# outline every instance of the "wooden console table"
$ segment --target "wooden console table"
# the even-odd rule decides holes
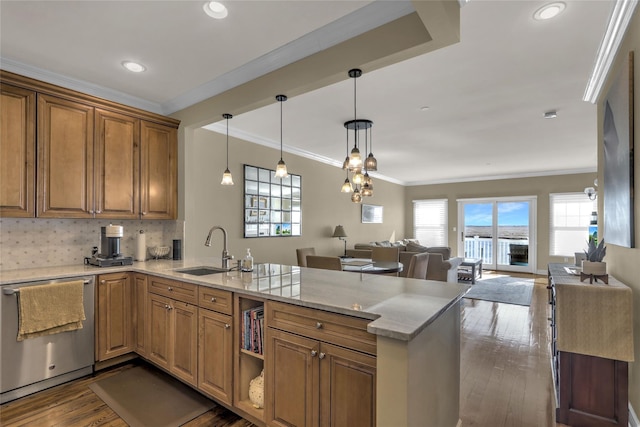
[[[552,308],[551,317],[551,339],[552,366],[556,396],[556,421],[571,426],[617,426],[626,427],[628,423],[628,362],[634,361],[632,320],[633,310],[631,289],[610,276],[609,284],[580,282],[580,278],[564,270],[570,265],[558,264],[549,264],[549,302]]]

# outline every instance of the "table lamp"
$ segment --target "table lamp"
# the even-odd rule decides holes
[[[342,225],[337,225],[339,226],[336,226],[334,231],[332,237],[338,237],[340,241],[341,240],[344,240],[344,248],[345,246],[344,252],[344,256],[346,259],[346,250],[347,244],[346,239],[347,235]]]

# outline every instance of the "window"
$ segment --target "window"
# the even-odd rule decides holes
[[[587,198],[584,193],[574,193],[550,194],[550,256],[569,256],[573,257],[575,252],[579,252],[586,247],[589,234],[589,228],[591,217],[591,213],[597,210],[596,201],[592,201]]]
[[[419,240],[424,246],[448,246],[448,199],[433,199],[429,200],[413,200],[414,214],[414,238]]]
[[[245,165],[244,170],[245,189],[244,194],[244,237],[277,237],[300,236],[302,211],[301,198],[302,187],[300,175],[290,174],[285,178],[274,178],[274,170]]]

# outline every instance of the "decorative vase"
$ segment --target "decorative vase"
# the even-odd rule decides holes
[[[255,408],[264,408],[264,370],[262,370],[259,376],[255,378],[250,381],[249,390],[249,398]]]
[[[598,276],[606,275],[606,262],[595,262],[583,260],[582,263],[582,273],[589,275],[593,275]]]

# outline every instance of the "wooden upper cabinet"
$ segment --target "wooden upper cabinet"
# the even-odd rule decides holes
[[[35,180],[36,126],[36,92],[4,84],[0,84],[0,146],[0,216],[7,217],[35,217]]]
[[[85,104],[47,95],[38,94],[38,162],[37,185],[38,196],[37,217],[70,218],[90,218],[94,216],[93,183],[94,174],[93,161],[94,107]]]
[[[95,138],[95,216],[102,218],[135,219],[139,217],[139,145],[140,119],[101,109],[96,109]]]
[[[145,121],[141,121],[141,169],[140,173],[141,181],[140,189],[141,195],[141,219],[175,219],[177,215],[177,128]]]

